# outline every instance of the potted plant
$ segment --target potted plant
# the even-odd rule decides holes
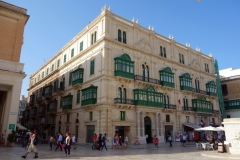
[[[8,134],[7,140],[8,142],[7,146],[9,147],[13,147],[14,145],[15,140],[16,136],[16,131],[12,130],[12,133]]]

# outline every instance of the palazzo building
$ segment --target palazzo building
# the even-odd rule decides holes
[[[175,41],[172,36],[167,38],[155,32],[153,27],[146,28],[142,27],[136,20],[129,21],[113,13],[110,8],[103,7],[100,15],[89,24],[30,77],[27,109],[24,114],[25,116],[23,125],[29,128],[36,128],[40,136],[44,131],[49,135],[58,132],[63,133],[69,131],[76,135],[77,142],[82,143],[92,143],[92,138],[94,131],[98,133],[107,133],[109,141],[117,133],[122,136],[128,136],[130,143],[134,143],[136,135],[141,144],[146,143],[145,134],[148,134],[150,142],[155,134],[162,143],[166,134],[170,133],[174,135],[178,132],[188,131],[199,125],[202,119],[207,125],[213,122],[217,124],[221,124],[221,117],[216,88],[216,76],[214,73],[214,58],[201,53],[199,49],[195,50],[191,49],[189,44],[183,45]]]
[[[222,92],[224,100],[224,105],[226,114],[226,118],[240,118],[240,69],[227,68],[227,69],[220,70],[222,90]]]
[[[23,42],[23,36],[25,24],[26,24],[29,17],[30,16],[26,14],[27,10],[2,1],[0,1],[0,134],[5,134],[7,138],[7,134],[11,133],[11,130],[16,129],[16,125],[18,113],[20,93],[21,92],[22,82],[26,75],[23,70],[24,64],[20,62],[21,49]]]

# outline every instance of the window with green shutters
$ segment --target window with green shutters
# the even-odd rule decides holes
[[[71,51],[71,57],[74,57],[74,47]]]
[[[170,122],[170,115],[166,115],[166,122]]]
[[[97,88],[99,87],[95,86],[91,86],[87,88],[81,90],[82,92],[81,106],[92,104],[96,104],[97,102]]]
[[[66,122],[70,122],[70,114],[67,114],[66,121]]]
[[[80,90],[77,91],[77,96],[76,103],[79,104],[80,102]]]
[[[179,54],[179,62],[183,64],[185,63],[184,60],[184,55],[180,53]]]
[[[125,121],[125,111],[120,111],[120,119],[121,121]]]
[[[91,60],[90,63],[90,75],[94,74],[94,66],[95,60]]]
[[[143,81],[149,82],[149,67],[144,65],[142,65],[142,75]]]
[[[69,85],[73,84],[72,83],[72,72],[69,72]]]
[[[57,69],[60,65],[60,58],[57,62]]]
[[[49,68],[47,68],[46,75],[47,77],[49,70]]]
[[[66,110],[72,109],[72,101],[73,95],[70,94],[61,98],[62,102],[62,109],[63,111]]]
[[[192,79],[188,73],[186,73],[179,77],[180,79],[180,89],[183,90],[192,91]]]
[[[64,64],[66,61],[66,53],[64,56]]]
[[[35,79],[35,85],[36,83],[36,77]]]
[[[206,85],[207,94],[211,96],[217,96],[217,88],[215,83],[213,82],[215,81],[209,81]]]
[[[38,76],[38,81],[40,81],[40,73]]]
[[[91,44],[94,44],[96,42],[96,38],[97,32],[95,30],[95,32],[91,34]]]
[[[188,110],[188,99],[187,98],[183,98],[183,100],[184,110]]]
[[[58,79],[54,81],[54,92],[57,92],[58,90],[58,86],[59,80]]]
[[[52,71],[54,71],[54,64],[52,64]]]
[[[127,40],[126,39],[126,33],[127,32],[123,31],[123,43],[127,44],[126,43]]]
[[[44,78],[44,70],[42,73],[42,78]]]
[[[164,106],[164,104],[163,93],[157,92],[155,90],[152,86],[149,86],[144,89],[136,89],[132,90],[134,91],[134,97],[135,105],[138,106],[138,105],[143,106],[156,107],[163,108]]]
[[[89,120],[92,121],[93,119],[93,112],[89,112]]]
[[[114,70],[115,76],[119,76],[127,78],[134,79],[134,61],[131,61],[131,59],[129,55],[128,54],[124,54],[119,57],[114,58],[115,62],[115,72]]]
[[[163,70],[159,71],[160,75],[160,82],[162,86],[166,86],[174,88],[175,87],[174,80],[174,74],[170,68],[168,67],[164,68]]]
[[[80,51],[84,50],[83,49],[83,40],[80,44]]]
[[[122,33],[120,29],[118,29],[118,41],[121,42],[122,42]]]

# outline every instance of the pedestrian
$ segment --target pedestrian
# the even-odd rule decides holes
[[[98,139],[99,147],[99,151],[100,151],[102,147],[103,139],[102,134],[100,132]]]
[[[63,137],[59,132],[58,135],[57,146],[55,150],[56,152],[59,146],[61,150],[62,152],[62,144],[61,146],[63,138]]]
[[[98,144],[97,143],[97,139],[98,139],[96,132],[95,131],[93,137],[94,145]]]
[[[128,137],[126,136],[124,141],[125,145],[125,148],[129,147],[128,146]]]
[[[35,154],[34,158],[38,158],[38,154],[36,146],[35,147],[36,143],[34,142],[38,139],[35,140],[36,136],[33,132],[30,132],[30,140],[28,149],[24,156],[20,156],[25,159],[29,153],[33,150]]]
[[[116,150],[116,134],[113,139],[113,145],[112,149],[115,148]]]
[[[119,136],[119,147],[122,151],[122,138],[123,137]]]
[[[74,149],[76,149],[75,142],[76,137],[75,136],[73,133],[71,139],[72,140],[72,144],[70,144],[74,146]]]
[[[148,145],[148,134],[147,133],[145,134],[146,142]]]
[[[66,133],[65,144],[65,148],[64,146],[65,153],[66,155],[64,156],[70,156],[70,144],[71,140],[70,133],[68,132]]]
[[[171,133],[168,137],[169,147],[172,147],[172,138]]]
[[[58,138],[58,134],[57,132],[54,136],[55,142],[53,144],[53,148],[54,150],[57,146]]]
[[[154,135],[154,146],[153,150],[155,150],[155,148],[158,149],[157,146],[158,148],[158,137],[157,139],[156,135]]]
[[[119,143],[119,137],[117,133],[115,137],[116,141],[116,146],[118,149]]]
[[[52,149],[52,148],[54,141],[55,140],[53,136],[50,136],[49,142],[51,143],[49,143],[50,149],[51,151]]]
[[[180,146],[183,146],[183,136],[184,135],[180,134],[180,144],[181,142]]]
[[[106,143],[106,141],[108,141],[106,133],[105,133],[103,137],[103,144],[101,150],[105,147],[106,151],[107,150]]]
[[[185,132],[182,137],[183,141],[183,146],[186,147],[186,143],[187,137]]]

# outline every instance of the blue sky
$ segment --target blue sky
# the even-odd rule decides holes
[[[171,33],[176,41],[183,44],[190,43],[192,49],[200,48],[203,53],[208,55],[211,53],[218,61],[220,69],[230,68],[228,67],[240,68],[238,61],[240,57],[240,0],[202,0],[198,2],[195,0],[150,0],[146,1],[140,0],[89,0],[85,1],[81,0],[6,0],[4,1],[26,9],[30,17],[25,27],[24,36],[24,43],[22,47],[21,58],[20,62],[25,63],[24,71],[28,75],[23,81],[21,94],[27,96],[27,91],[29,83],[29,76],[32,74],[44,64],[44,60],[47,61],[90,22],[100,14],[101,8],[105,5],[112,7],[112,12],[131,21],[133,17],[139,20],[140,25],[146,28],[150,25],[154,27],[156,32],[164,36],[168,37]]]

